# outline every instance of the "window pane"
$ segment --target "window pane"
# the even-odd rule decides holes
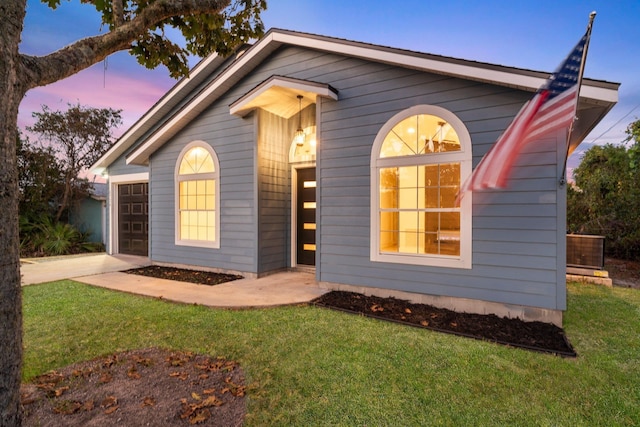
[[[460,212],[442,212],[440,219],[440,230],[445,230],[460,231]]]
[[[424,166],[425,186],[439,186],[439,165],[428,165]]]
[[[180,165],[179,172],[180,175],[192,174],[195,173],[193,167],[185,156],[182,160]]]
[[[440,213],[438,212],[422,212],[420,215],[420,231],[432,232],[434,233],[438,231],[439,227]]]
[[[382,231],[380,234],[380,250],[383,252],[398,252],[399,247],[398,246],[398,232]]]
[[[380,231],[395,231],[399,230],[399,212],[381,212],[380,217]]]
[[[422,250],[424,254],[439,254],[439,245],[437,237],[437,233],[424,233],[422,237],[423,243]]]
[[[416,211],[411,211],[407,212],[403,210],[402,212],[398,212],[399,216],[399,222],[398,229],[402,231],[410,231],[417,232],[419,228],[419,213]]]
[[[456,208],[456,200],[458,193],[458,187],[445,187],[440,190],[440,207],[445,208]]]
[[[181,162],[179,170],[179,175],[184,175],[200,173],[210,173],[215,172],[215,168],[213,160],[209,152],[205,149],[201,147],[193,147],[185,154]]]
[[[196,194],[199,195],[205,195],[206,193],[206,181],[202,180],[195,181],[196,183]]]
[[[380,194],[379,198],[380,208],[386,209],[389,208],[398,208],[398,168],[385,168],[380,170]]]
[[[180,182],[179,185],[179,200],[180,200],[179,204],[179,208],[180,210],[188,208],[187,207],[186,184],[185,182],[184,182]]]
[[[443,119],[433,115],[422,114],[409,117],[396,124],[386,137],[381,147],[380,154],[381,158],[389,157],[404,156],[444,152],[460,151],[461,147],[457,134],[450,124]]]
[[[197,209],[197,198],[195,194],[191,194],[187,196],[187,209],[189,209],[193,210]]]
[[[202,161],[198,170],[198,173],[211,173],[215,172],[215,168],[213,160],[210,154],[208,152],[205,157]]]
[[[452,163],[450,164],[440,164],[440,185],[445,186],[459,186],[460,182],[460,163]]]
[[[385,139],[382,145],[380,155],[381,158],[388,157],[405,156],[414,155],[415,153],[411,146],[392,130]]]
[[[399,252],[415,254],[418,253],[418,239],[419,233],[414,231],[410,232],[399,232]]]
[[[400,209],[417,209],[417,188],[404,188],[399,190],[399,202],[398,204]]]
[[[425,189],[425,198],[426,198],[424,206],[419,206],[422,208],[438,208],[439,196],[439,189],[436,187],[429,187]]]
[[[409,167],[402,167],[398,168],[398,187],[403,188],[416,188],[418,181],[418,175],[416,166],[411,166]]]

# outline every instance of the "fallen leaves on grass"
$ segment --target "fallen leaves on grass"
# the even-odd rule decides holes
[[[25,425],[59,426],[64,425],[110,425],[145,426],[149,425],[178,426],[182,425],[241,426],[245,411],[245,392],[244,377],[237,363],[225,359],[208,357],[187,352],[147,349],[118,354],[68,367],[59,371],[53,371],[36,378],[30,384],[24,384],[21,393]]]

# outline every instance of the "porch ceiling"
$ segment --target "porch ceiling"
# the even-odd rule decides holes
[[[338,92],[328,84],[319,83],[280,76],[272,76],[230,105],[230,113],[241,117],[245,116],[255,109],[260,108],[287,119],[298,113],[299,109],[299,101],[297,96],[302,95],[301,105],[303,109],[312,104],[316,103],[318,96],[329,98],[334,100],[338,100]]]

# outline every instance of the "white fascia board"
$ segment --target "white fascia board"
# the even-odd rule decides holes
[[[373,47],[357,45],[352,43],[306,37],[294,34],[276,33],[277,40],[287,44],[310,47],[316,49],[344,54],[350,56],[363,58],[405,67],[415,68],[432,72],[495,83],[502,85],[509,85],[536,90],[544,83],[545,79],[539,77],[516,74],[501,70],[489,69],[462,64],[410,55],[405,53],[379,49]]]
[[[437,73],[486,82],[503,86],[510,86],[535,91],[545,83],[548,77],[534,76],[507,71],[508,67],[503,70],[492,68],[479,67],[471,64],[464,64],[410,55],[402,52],[398,52],[346,42],[306,37],[294,34],[276,33],[276,39],[282,43],[308,47],[382,62],[404,67],[414,68],[425,71]],[[584,97],[606,102],[618,102],[618,92],[614,89],[589,85],[588,81],[583,81],[580,94]]]
[[[309,93],[318,96],[334,100],[338,100],[338,93],[327,84],[307,81],[281,76],[274,76],[259,85],[241,98],[230,105],[230,114],[244,117],[255,108],[249,106],[263,94],[273,87],[281,87],[304,93]]]
[[[186,106],[161,127],[143,144],[131,153],[126,160],[126,164],[136,164],[143,165],[147,163],[150,155],[169,138],[182,128],[185,119],[191,116],[194,112],[198,113],[204,110],[212,101],[209,100],[210,96],[220,89],[224,89],[226,81],[238,72],[273,41],[273,34],[267,35],[240,57],[214,81],[198,95]]]
[[[140,118],[133,126],[129,128],[107,152],[91,166],[90,170],[101,173],[114,161],[120,156],[133,144],[134,144],[139,136],[138,133],[144,125],[147,125],[149,121],[152,121],[154,117],[166,107],[168,103],[181,93],[200,73],[207,69],[210,64],[220,56],[216,52],[200,61],[190,72],[189,77],[182,79]]]
[[[463,63],[441,60],[413,55],[391,49],[382,49],[348,41],[328,39],[306,35],[273,30],[255,44],[186,106],[161,127],[143,144],[134,151],[126,160],[127,164],[146,164],[151,153],[182,128],[193,115],[201,112],[216,99],[215,93],[228,88],[228,80],[273,44],[273,49],[282,44],[286,44],[331,52],[425,71],[480,81],[503,86],[515,87],[524,90],[535,91],[546,81],[546,77],[529,75],[509,71],[508,67],[481,67]],[[584,80],[581,92],[583,96],[607,103],[617,102],[617,90],[588,85]]]
[[[593,99],[593,100],[610,104],[614,104],[618,102],[618,91],[614,89],[610,89],[602,87],[592,86],[585,85],[584,80],[581,87],[579,96],[583,98]]]

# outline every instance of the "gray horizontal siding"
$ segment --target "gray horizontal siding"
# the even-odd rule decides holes
[[[150,255],[153,261],[177,263],[251,273],[256,273],[256,239],[254,185],[254,133],[251,121],[230,116],[228,110],[229,98],[213,105],[196,119],[190,123],[151,157],[150,168],[150,191],[152,195],[150,209],[152,213],[151,228],[152,249]],[[220,216],[220,249],[175,245],[175,167],[181,150],[189,143],[196,140],[205,141],[215,150],[219,160],[220,200],[219,212]]]
[[[463,120],[472,137],[474,167],[490,148],[531,94],[512,89],[495,87],[490,85],[433,75],[350,59],[333,64],[342,66],[343,70],[333,69],[325,81],[338,89],[341,98],[338,102],[323,101],[321,115],[319,191],[321,196],[319,212],[320,224],[320,280],[347,284],[389,288],[407,291],[550,308],[564,308],[558,287],[558,198],[556,154],[555,146],[543,145],[535,148],[519,159],[510,191],[490,192],[481,196],[474,194],[473,241],[473,266],[470,270],[370,262],[370,160],[372,144],[380,128],[396,113],[418,104],[437,105],[450,110]],[[300,74],[313,80],[313,69]]]
[[[145,166],[133,165],[127,165],[125,157],[122,156],[109,165],[107,172],[108,172],[109,176],[115,176],[131,174],[144,173],[148,172],[149,168]]]
[[[405,291],[559,309],[564,308],[564,296],[560,281],[564,229],[564,190],[557,186],[557,152],[553,144],[538,144],[518,161],[510,191],[474,193],[473,242],[473,265],[471,269],[456,269],[370,262],[370,161],[372,144],[380,128],[396,113],[419,104],[438,105],[451,111],[464,121],[472,137],[474,168],[508,125],[531,93],[345,57],[307,49],[286,47],[277,51],[184,129],[152,157],[152,258],[166,261],[180,259],[192,264],[256,272],[283,266],[289,253],[289,195],[288,166],[279,149],[256,148],[253,116],[243,119],[229,115],[228,105],[274,74],[329,84],[339,91],[339,101],[321,100],[318,142],[319,260],[317,277],[323,281],[396,289]],[[178,154],[183,146],[194,139],[206,140],[214,147],[220,160],[221,188],[221,246],[218,251],[174,246],[174,190],[173,173]]]

